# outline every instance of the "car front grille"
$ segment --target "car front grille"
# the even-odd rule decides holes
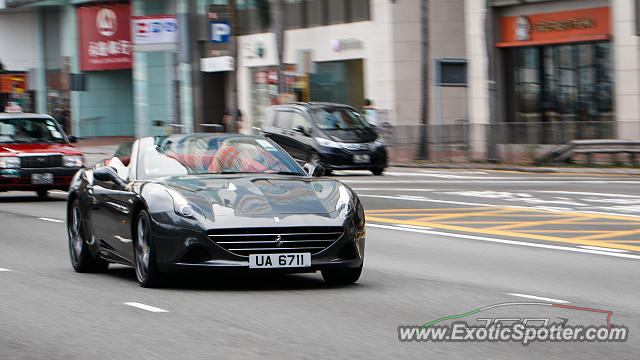
[[[63,164],[63,159],[62,155],[43,155],[39,156],[26,156],[20,157],[21,164],[21,168],[46,168],[61,167]]]
[[[342,227],[285,227],[281,228],[252,228],[232,229],[210,230],[207,232],[210,239],[223,248],[232,253],[241,256],[247,256],[251,254],[278,253],[307,253],[316,254],[326,249],[343,236],[344,230]]]

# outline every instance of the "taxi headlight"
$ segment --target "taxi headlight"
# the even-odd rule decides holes
[[[63,158],[63,166],[66,167],[82,167],[84,163],[84,161],[83,156],[75,155],[64,155]]]
[[[0,168],[19,168],[20,166],[20,159],[17,157],[0,157]]]

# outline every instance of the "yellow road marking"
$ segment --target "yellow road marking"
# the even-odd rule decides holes
[[[411,225],[475,233],[532,239],[545,241],[604,247],[635,251],[640,251],[640,246],[626,245],[640,243],[640,241],[617,241],[611,238],[640,233],[640,218],[621,215],[606,215],[571,212],[554,212],[538,209],[526,209],[511,207],[469,207],[466,208],[408,209],[395,209],[373,210],[366,212],[368,220],[386,223]],[[565,225],[576,224],[588,227],[596,227],[601,225],[634,226],[634,230],[625,230],[609,231],[600,229],[596,230],[530,229],[525,228],[552,225]],[[497,217],[497,221],[448,220],[466,217]],[[551,235],[555,234],[592,234],[584,236],[569,238]],[[469,224],[479,224],[498,225],[491,227],[475,227],[463,226]],[[619,221],[613,222],[599,222],[600,219],[611,219]],[[409,219],[397,219],[398,216],[409,216]],[[505,218],[519,218],[508,222]],[[541,220],[541,218],[546,216],[547,220]]]
[[[490,230],[494,230],[509,229],[527,227],[531,227],[550,224],[560,224],[566,221],[575,221],[577,218],[562,218],[564,219],[550,220],[539,221],[531,222],[519,222],[514,224],[508,225],[504,225],[486,228],[483,229]]]
[[[640,233],[640,229],[633,229],[635,230],[617,231],[611,231],[604,234],[597,235],[593,235],[576,238],[572,238],[575,240],[587,240],[598,239],[607,238],[615,236],[624,236],[629,235],[636,234]]]

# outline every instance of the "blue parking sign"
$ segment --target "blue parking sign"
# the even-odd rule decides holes
[[[210,21],[210,38],[211,42],[216,43],[226,43],[230,41],[231,33],[231,24],[226,21]]]

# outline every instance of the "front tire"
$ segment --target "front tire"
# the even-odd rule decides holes
[[[321,270],[321,273],[324,280],[328,283],[334,285],[343,285],[352,284],[357,282],[362,273],[363,265],[358,266],[360,267],[354,268],[332,269]]]
[[[71,263],[75,271],[80,273],[101,272],[105,271],[108,267],[109,263],[99,258],[95,258],[90,252],[85,237],[86,232],[82,218],[80,208],[79,202],[76,198],[73,203],[67,218],[67,227],[70,256]]]
[[[384,171],[384,168],[382,167],[376,167],[369,170],[374,174],[372,175],[378,176],[382,175]]]
[[[151,228],[151,218],[146,210],[142,210],[138,215],[136,221],[134,245],[134,264],[137,281],[139,282],[140,286],[148,288],[158,286],[161,282],[161,274],[157,267],[155,259],[155,252],[153,236]]]

